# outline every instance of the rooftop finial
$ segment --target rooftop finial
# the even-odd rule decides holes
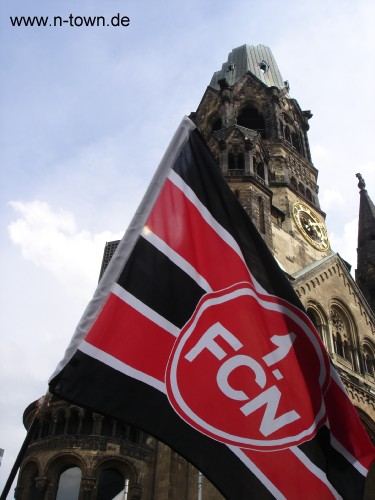
[[[358,186],[360,190],[360,191],[365,190],[366,186],[365,182],[361,174],[359,173],[357,173],[356,176],[358,178],[359,182],[358,181]]]

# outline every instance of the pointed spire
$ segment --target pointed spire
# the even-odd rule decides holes
[[[358,186],[360,190],[360,201],[359,214],[358,237],[356,281],[375,314],[375,206],[368,194],[365,182],[361,174],[357,173],[356,176],[358,179]]]
[[[366,188],[366,184],[361,174],[357,173],[356,176],[359,180],[358,185],[360,192],[359,224],[358,233],[358,249],[364,245],[368,244],[371,240],[373,241],[375,237],[375,206],[367,192]]]

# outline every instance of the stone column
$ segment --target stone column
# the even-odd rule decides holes
[[[54,413],[52,417],[52,426],[51,435],[54,436],[56,435],[58,420],[58,414]]]
[[[351,345],[350,347],[351,351],[351,354],[353,362],[353,367],[354,371],[359,372],[361,372],[360,365],[359,366],[358,352],[357,348],[355,346]]]
[[[46,477],[44,476],[42,477],[35,477],[35,485],[38,492],[38,498],[41,500],[43,500],[45,491],[47,487],[48,483],[48,481]]]
[[[77,433],[78,435],[81,434],[82,430],[84,417],[85,415],[85,411],[84,409],[80,409],[78,415],[79,420],[78,423]]]
[[[67,435],[68,433],[68,428],[71,414],[70,409],[66,409],[64,413],[65,422],[64,424],[63,435]]]
[[[111,422],[112,422],[112,429],[111,433],[112,437],[115,437],[116,435],[117,426],[117,422],[114,418]]]
[[[101,435],[101,430],[103,418],[103,416],[95,413],[93,415],[93,434],[96,435]]]
[[[358,348],[357,352],[359,360],[360,373],[365,376],[366,370],[364,359],[363,352]]]
[[[81,492],[83,492],[82,500],[90,500],[93,496],[93,492],[95,484],[95,479],[91,478],[82,478],[81,483]]]
[[[136,483],[137,484],[130,485],[129,490],[128,496],[129,500],[141,500],[142,496],[142,488],[140,484]]]

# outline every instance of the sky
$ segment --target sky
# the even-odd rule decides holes
[[[319,170],[320,203],[327,216],[326,221],[332,248],[355,267],[359,196],[355,174],[361,172],[370,195],[375,202],[375,109],[373,87],[375,76],[375,3],[371,0],[294,0],[258,2],[251,0],[224,2],[197,0],[182,2],[167,0],[2,0],[0,10],[0,258],[1,266],[0,311],[1,333],[0,364],[0,447],[5,449],[0,472],[1,491],[25,436],[22,420],[23,409],[46,392],[48,379],[62,357],[77,324],[96,287],[105,242],[120,238],[128,225],[168,144],[183,116],[196,109],[214,72],[220,69],[232,48],[245,44],[264,44],[271,48],[284,80],[289,80],[291,97],[296,98],[303,110],[312,110],[309,138],[314,166]],[[13,16],[58,16],[69,21],[61,26],[12,27]],[[128,26],[79,27],[83,16],[105,16],[106,22],[120,18]]]

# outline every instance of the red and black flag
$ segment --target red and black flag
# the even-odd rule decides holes
[[[298,499],[361,498],[368,469],[375,456],[374,449],[330,362],[320,339],[288,281],[227,184],[195,126],[186,117],[177,132],[128,230],[116,251],[79,325],[65,356],[50,381],[50,391],[63,398],[137,426],[172,447],[205,474],[226,498],[236,500],[252,498]]]

